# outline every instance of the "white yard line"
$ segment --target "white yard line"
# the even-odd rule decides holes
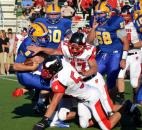
[[[0,79],[13,81],[15,82],[19,81],[15,79],[5,78],[0,76]]]

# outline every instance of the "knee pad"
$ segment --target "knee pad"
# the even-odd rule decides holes
[[[61,108],[59,111],[58,116],[61,121],[67,120],[66,119],[67,113],[71,111],[70,110],[66,108]]]
[[[133,88],[137,88],[138,86],[138,78],[133,78],[129,80],[131,81],[130,82]]]
[[[86,118],[79,117],[79,123],[81,128],[87,128],[89,125],[89,119],[84,119]]]

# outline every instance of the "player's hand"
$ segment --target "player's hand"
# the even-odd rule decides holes
[[[95,30],[97,28],[98,24],[95,20],[95,19],[94,17],[94,22],[92,28]]]
[[[27,49],[34,52],[33,55],[33,56],[40,52],[41,50],[40,51],[41,48],[34,45],[30,45],[32,46],[28,46]]]
[[[124,59],[123,58],[120,62],[120,66],[123,70],[126,66],[126,60]]]
[[[49,127],[50,123],[50,120],[48,118],[44,117],[43,118],[43,119],[34,125],[33,130],[43,130],[48,127]]]
[[[33,58],[33,62],[40,64],[41,63],[44,61],[44,58],[40,56],[34,56]]]

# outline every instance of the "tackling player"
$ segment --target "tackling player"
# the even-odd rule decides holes
[[[121,116],[119,112],[114,113],[109,117],[107,117],[103,110],[104,110],[104,107],[102,108],[100,101],[102,97],[101,93],[94,87],[86,85],[88,84],[84,84],[81,82],[81,78],[80,75],[76,70],[76,69],[72,67],[70,63],[66,62],[63,58],[61,61],[58,59],[52,59],[51,61],[47,60],[44,66],[44,71],[42,71],[44,76],[43,78],[48,79],[52,78],[51,80],[51,84],[52,90],[54,93],[54,95],[50,105],[43,119],[34,126],[33,130],[43,130],[47,127],[48,127],[51,121],[50,119],[57,106],[64,94],[69,95],[70,95],[79,99],[82,100],[83,104],[89,108],[92,113],[93,116],[99,125],[101,129],[105,130],[109,130],[113,128],[120,119]],[[96,75],[95,78],[98,81],[93,83],[96,86],[101,86],[102,84],[101,80],[99,75]]]
[[[96,51],[95,47],[91,45],[86,43],[85,39],[84,34],[76,32],[77,33],[74,33],[69,41],[70,42],[61,42],[60,46],[58,49],[42,48],[44,47],[29,46],[28,49],[36,53],[43,52],[52,55],[63,55],[65,60],[71,64],[80,74],[81,76],[84,80],[83,80],[85,84],[88,84],[97,88],[99,90],[102,95],[102,99],[101,101],[104,106],[106,113],[108,113],[108,114],[112,112],[112,103],[108,94],[104,79],[103,78],[98,72],[97,74],[97,65],[95,59]],[[94,83],[95,81],[96,83],[96,78],[94,77],[99,76],[102,83],[102,85],[100,86],[95,86]]]

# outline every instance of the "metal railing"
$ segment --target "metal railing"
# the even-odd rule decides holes
[[[30,24],[31,23],[27,20],[6,20],[2,19],[4,20],[0,20],[0,23],[3,23],[1,24],[0,25],[0,31],[1,29],[5,29],[9,27],[10,28],[12,28],[15,33],[17,33],[21,31],[21,28],[25,27],[28,28]],[[87,23],[88,25],[88,21],[82,19],[82,20],[77,21],[73,21],[72,24],[72,30],[75,31],[80,27],[82,27],[86,25]]]

